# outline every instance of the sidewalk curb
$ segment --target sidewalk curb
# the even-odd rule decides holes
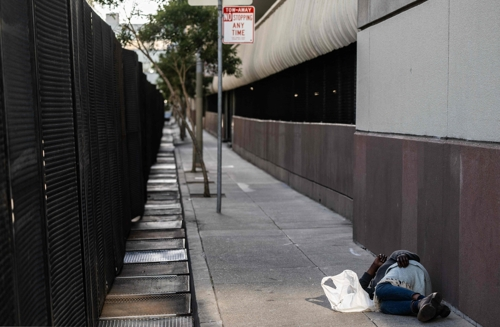
[[[184,210],[184,216],[186,235],[188,242],[189,257],[191,264],[191,274],[194,285],[193,291],[195,304],[194,303],[193,313],[195,320],[195,326],[206,327],[221,327],[223,326],[219,311],[214,289],[199,233],[198,224],[195,211],[190,196],[189,190],[187,184],[181,156],[176,146],[175,152],[182,206]]]

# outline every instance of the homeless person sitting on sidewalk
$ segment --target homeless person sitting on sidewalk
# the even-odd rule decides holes
[[[430,277],[427,271],[420,263],[420,259],[418,255],[408,251],[400,250],[392,253],[389,258],[383,254],[379,254],[375,259],[368,271],[361,277],[359,281],[361,285],[374,301],[376,306],[385,314],[402,315],[417,315],[419,321],[425,322],[438,316],[447,317],[450,313],[449,307],[441,303],[442,297],[438,292],[432,293],[432,289]]]

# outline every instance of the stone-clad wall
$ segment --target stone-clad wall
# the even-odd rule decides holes
[[[354,239],[373,252],[390,252],[401,247],[417,252],[430,272],[435,290],[442,291],[445,299],[483,326],[497,326],[500,319],[500,311],[488,309],[500,295],[500,95],[498,89],[500,82],[500,7],[496,1],[432,0],[415,2],[399,0],[394,3],[409,4],[381,20],[374,21],[358,34],[356,134],[354,140]],[[382,1],[370,1],[370,6],[385,6]]]
[[[459,141],[448,141],[418,137],[396,136],[357,132],[355,136],[354,204],[354,239],[376,253],[389,253],[396,249],[402,248],[417,252],[431,275],[434,289],[442,292],[446,300],[476,321],[485,326],[495,326],[500,318],[500,311],[487,309],[500,295],[500,176],[500,145],[482,144]]]
[[[204,129],[212,135],[216,137],[217,137],[217,131],[218,127],[217,122],[217,113],[215,113],[207,111],[206,113],[205,111],[204,124]],[[222,115],[222,119],[224,122],[224,115]]]
[[[354,126],[349,125],[306,123],[295,123],[257,120],[239,117],[234,117],[233,149],[243,157],[300,192],[319,202],[347,218],[352,220],[353,170],[353,148]]]

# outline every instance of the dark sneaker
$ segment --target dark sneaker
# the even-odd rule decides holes
[[[451,312],[450,308],[446,305],[442,304],[440,304],[437,309],[436,311],[436,315],[438,315],[442,317],[443,318],[445,318],[449,316]]]
[[[434,318],[437,314],[437,310],[441,303],[442,297],[440,293],[435,292],[420,300],[418,307],[419,307],[419,311],[417,317],[419,321],[424,322],[428,321]]]

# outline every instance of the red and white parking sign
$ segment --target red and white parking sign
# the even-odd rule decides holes
[[[231,44],[254,43],[255,25],[255,8],[252,6],[232,6],[232,7],[223,7],[223,43],[227,44]]]

